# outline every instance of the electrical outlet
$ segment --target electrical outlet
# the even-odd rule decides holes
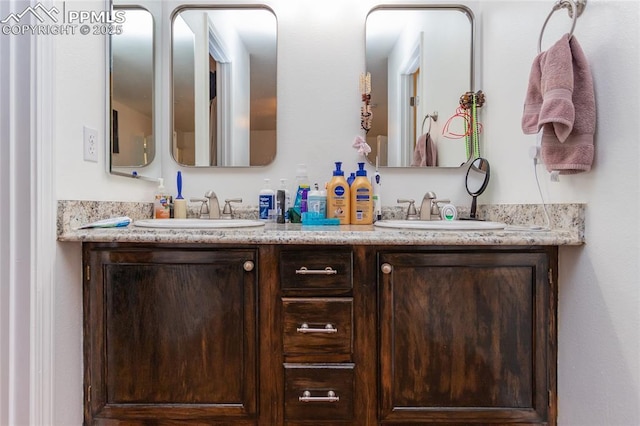
[[[84,161],[98,162],[98,134],[97,130],[89,128],[85,126],[83,128],[83,145]]]

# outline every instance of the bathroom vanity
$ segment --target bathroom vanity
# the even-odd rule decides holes
[[[565,230],[543,232],[507,231],[475,232],[383,231],[367,227],[302,227],[298,225],[272,225],[258,231],[149,230],[141,229],[72,231],[59,236],[60,240],[83,241],[85,424],[96,424],[343,425],[410,424],[556,424],[557,283],[558,245],[583,243],[580,234]]]

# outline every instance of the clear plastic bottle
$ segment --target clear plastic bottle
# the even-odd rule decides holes
[[[317,182],[309,193],[308,198],[308,212],[316,213],[318,218],[326,218],[326,206],[327,202],[326,191],[321,191]]]
[[[155,219],[169,219],[171,212],[171,196],[167,192],[165,188],[163,178],[159,178],[159,184],[154,197],[154,206],[153,210]]]
[[[336,168],[333,173],[333,176],[327,186],[327,218],[340,218],[340,225],[350,224],[350,188],[344,176],[344,172],[341,170],[342,162],[336,162],[335,164]]]

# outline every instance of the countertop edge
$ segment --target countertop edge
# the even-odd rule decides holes
[[[58,231],[57,240],[63,242],[108,242],[177,243],[240,244],[256,245],[263,244],[337,245],[341,244],[364,245],[395,245],[399,246],[422,245],[450,245],[471,246],[475,245],[544,246],[577,246],[585,244],[584,231],[585,204],[567,204],[547,205],[551,218],[552,229],[548,231],[522,229],[491,231],[441,231],[382,229],[369,225],[321,226],[302,226],[298,224],[269,224],[257,230],[233,229],[218,230],[206,229],[159,229],[141,228],[130,225],[125,228],[99,228],[78,230],[73,228],[88,221],[123,215],[128,215],[134,220],[150,217],[146,203],[133,203],[78,201],[58,201]],[[485,205],[479,207],[484,219],[522,226],[541,224],[543,207],[539,205]],[[386,210],[390,217],[396,217],[397,210]]]

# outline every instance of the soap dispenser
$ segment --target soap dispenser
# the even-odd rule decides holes
[[[359,169],[356,173],[356,178],[351,185],[350,193],[351,207],[351,224],[356,225],[369,225],[373,223],[373,207],[372,186],[370,181],[367,177],[367,173],[364,167],[364,162],[358,163]]]
[[[342,162],[335,162],[336,169],[333,172],[333,176],[327,185],[327,218],[340,218],[340,225],[350,224],[350,188],[344,176],[344,172],[341,170]]]
[[[155,194],[154,201],[153,211],[155,219],[169,219],[171,212],[171,196],[167,194],[167,192],[164,186],[164,181],[163,177],[158,179],[159,184]]]

